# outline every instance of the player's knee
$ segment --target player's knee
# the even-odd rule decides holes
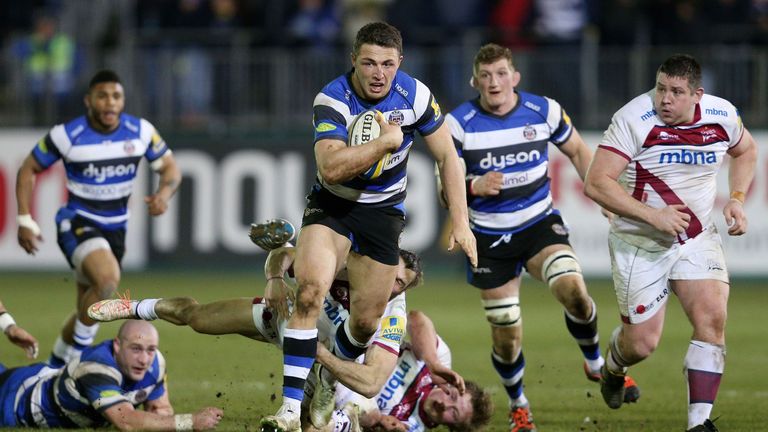
[[[644,359],[650,356],[656,349],[660,340],[649,335],[648,335],[635,341],[632,347],[634,352],[633,354],[640,359]]]
[[[545,259],[542,265],[542,276],[545,282],[552,288],[556,285],[558,281],[566,282],[565,276],[576,276],[577,278],[573,279],[572,283],[579,283],[582,276],[582,271],[577,258],[571,250],[563,249],[554,252]]]
[[[506,298],[482,300],[486,318],[491,325],[495,327],[511,327],[521,325],[521,313],[519,301],[519,297],[515,296],[505,297]]]

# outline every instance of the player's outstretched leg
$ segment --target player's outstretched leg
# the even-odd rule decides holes
[[[281,247],[290,241],[295,237],[296,233],[295,227],[287,220],[280,218],[271,219],[259,224],[252,223],[249,233],[249,237],[253,243],[257,245],[266,251],[270,251]]]
[[[161,299],[153,299],[131,300],[123,298],[113,299],[103,300],[93,304],[89,307],[87,312],[89,317],[95,321],[104,322],[108,322],[123,319],[141,319],[149,321],[154,320],[158,318],[154,310],[154,306]]]

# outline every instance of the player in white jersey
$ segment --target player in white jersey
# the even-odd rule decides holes
[[[509,419],[511,432],[528,432],[536,429],[523,386],[525,360],[522,348],[522,326],[520,292],[523,268],[537,280],[547,282],[555,298],[563,305],[566,327],[579,346],[584,358],[584,370],[589,380],[597,381],[604,361],[600,353],[597,325],[597,308],[587,290],[576,255],[569,243],[567,226],[553,204],[548,173],[548,154],[550,143],[569,158],[581,178],[585,176],[592,154],[562,107],[554,99],[516,90],[521,78],[514,66],[511,49],[488,43],[480,49],[474,58],[472,84],[480,97],[464,103],[448,114],[447,119],[458,153],[465,165],[470,221],[477,240],[479,260],[476,267],[468,265],[467,282],[479,289],[486,316],[492,331],[491,361],[507,392],[510,408]],[[627,402],[633,402],[640,396],[637,387],[629,378],[626,385],[631,389]]]
[[[729,173],[730,199],[722,209],[729,235],[738,236],[747,232],[747,220],[743,205],[754,174],[757,156],[756,142],[742,123],[738,112],[727,100],[703,93],[700,64],[692,56],[676,54],[668,58],[657,70],[655,89],[637,97],[616,112],[591,165],[585,183],[585,193],[599,204],[614,213],[609,236],[613,276],[622,322],[612,335],[602,376],[601,387],[603,398],[611,408],[620,408],[623,388],[619,385],[629,367],[647,358],[658,345],[663,329],[666,303],[671,293],[676,294],[694,330],[684,362],[688,387],[688,427],[690,431],[716,431],[709,419],[724,368],[725,356],[725,327],[729,280],[720,238],[712,219],[716,188],[716,175],[726,155],[730,156]]]
[[[399,237],[405,224],[406,165],[414,133],[419,132],[436,160],[446,186],[452,224],[451,247],[457,242],[472,262],[476,263],[475,239],[469,228],[461,167],[457,156],[451,147],[450,135],[439,107],[426,85],[398,70],[402,60],[402,37],[397,29],[386,23],[368,23],[358,31],[351,55],[352,71],[329,82],[315,98],[313,119],[315,130],[314,152],[318,170],[318,180],[310,192],[298,241],[295,266],[298,285],[295,307],[285,332],[283,404],[276,415],[263,419],[263,427],[281,431],[297,429],[304,384],[314,360],[317,337],[316,322],[322,310],[322,301],[338,269],[346,262],[352,290],[350,316],[333,342],[332,352],[345,359],[354,359],[365,351],[383,312],[397,271]],[[372,108],[383,114],[376,116],[381,129],[381,136],[363,145],[348,146],[348,129],[355,115]],[[362,175],[390,152],[386,165],[378,177]]]
[[[68,201],[56,214],[58,243],[70,266],[74,269],[77,288],[77,312],[69,318],[55,344],[49,361],[52,366],[62,366],[68,358],[77,354],[93,342],[99,325],[87,316],[86,307],[99,300],[110,298],[118,287],[121,275],[120,265],[125,249],[125,236],[128,217],[128,202],[141,158],[147,159],[160,178],[156,193],[144,198],[150,215],[157,216],[166,212],[168,202],[180,184],[181,176],[170,150],[151,123],[123,112],[124,104],[124,91],[117,73],[104,69],[93,76],[84,99],[88,114],[53,128],[35,147],[18,171],[16,189],[18,208],[18,243],[28,253],[34,255],[41,237],[39,227],[31,215],[33,191],[36,177],[59,160],[63,163],[67,177]]]
[[[0,302],[0,332],[6,335],[9,341],[23,349],[28,358],[33,359],[37,357],[38,353],[38,342],[35,337],[28,332],[23,328],[17,325],[13,318],[1,301]],[[3,370],[0,364],[0,373]]]
[[[323,431],[334,432],[355,430],[344,425],[354,424],[354,415],[350,419],[350,404],[359,408],[359,425],[367,430],[377,430],[419,432],[442,425],[447,426],[452,430],[474,431],[479,430],[489,421],[493,412],[493,405],[490,395],[473,382],[464,380],[460,375],[451,369],[451,353],[449,348],[436,332],[432,321],[421,311],[409,311],[407,333],[409,340],[402,347],[394,371],[387,377],[385,386],[379,390],[367,385],[371,392],[364,394],[354,392],[347,386],[339,386],[336,395],[336,407],[343,408],[334,413],[333,420]],[[364,381],[369,374],[365,366],[340,360],[324,349],[319,349],[317,360],[331,370],[342,383],[359,386],[358,381]]]

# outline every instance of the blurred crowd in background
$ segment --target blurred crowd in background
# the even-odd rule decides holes
[[[448,109],[474,93],[467,84],[474,52],[482,43],[493,41],[511,46],[518,57],[524,88],[558,98],[576,120],[596,129],[608,124],[607,114],[635,93],[651,87],[656,57],[664,57],[672,51],[687,51],[701,58],[707,70],[704,83],[736,103],[758,127],[768,127],[768,103],[763,82],[768,81],[768,0],[208,0],[29,0],[0,2],[0,27],[3,55],[0,65],[0,120],[4,126],[41,126],[65,120],[82,112],[82,93],[91,74],[101,67],[113,68],[124,77],[130,110],[165,127],[200,130],[247,130],[287,126],[286,117],[310,115],[312,99],[323,83],[348,69],[349,46],[358,28],[366,22],[384,20],[398,27],[404,35],[406,61],[402,68],[426,82]]]

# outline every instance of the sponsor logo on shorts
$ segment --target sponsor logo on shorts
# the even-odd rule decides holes
[[[470,270],[474,273],[477,274],[488,274],[492,273],[492,270],[490,268],[484,267],[474,267]]]
[[[708,268],[708,271],[724,271],[724,268],[722,264],[713,260],[709,260],[707,264]]]
[[[666,298],[669,293],[668,288],[664,288],[662,291],[653,301],[646,305],[638,305],[635,309],[633,313],[635,315],[641,315],[655,308],[657,304],[661,302],[665,298]]]
[[[527,124],[523,131],[523,135],[525,139],[530,140],[528,141],[535,139],[537,135],[536,129],[532,126]]]
[[[307,217],[313,214],[318,213],[322,213],[323,211],[322,209],[318,208],[306,208],[304,212],[304,217]]]
[[[554,223],[551,227],[552,231],[557,234],[562,236],[567,235],[568,232],[566,228],[561,224]]]

